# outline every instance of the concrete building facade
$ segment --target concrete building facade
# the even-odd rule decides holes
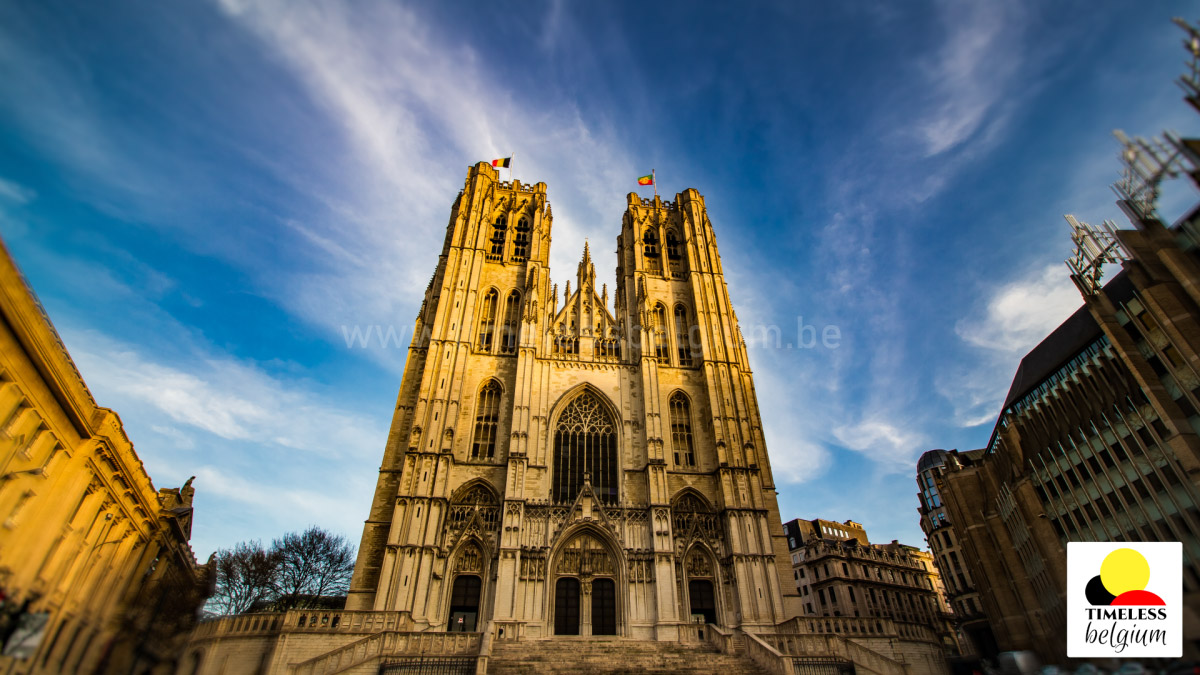
[[[936,482],[960,542],[964,563],[977,583],[984,611],[1000,650],[1034,650],[1044,662],[1065,662],[1066,544],[1073,541],[1136,542],[1179,541],[1183,550],[1183,659],[1200,659],[1200,206],[1168,226],[1157,215],[1155,202],[1162,178],[1180,174],[1200,179],[1200,141],[1169,137],[1161,142],[1131,141],[1119,134],[1127,169],[1115,188],[1132,229],[1094,228],[1068,217],[1077,249],[1069,264],[1084,305],[1021,360],[989,443],[981,454],[950,452],[941,457],[945,471]],[[1189,91],[1200,92],[1199,70],[1183,81]],[[1120,272],[1101,285],[1104,270],[1119,265]]]
[[[23,279],[5,248],[0,247],[0,519],[0,638],[3,642],[0,671],[10,675],[65,673],[172,673],[203,598],[204,583],[189,546],[193,488],[155,489],[114,411],[97,405],[41,305]]]
[[[947,513],[947,508],[939,491],[938,482],[944,470],[946,451],[938,449],[925,452],[918,461],[917,473],[920,525],[928,543],[932,560],[939,570],[939,580],[944,586],[944,597],[951,610],[961,649],[966,654],[994,657],[997,652],[995,640],[983,611],[982,601],[970,570],[964,561],[961,533],[957,532]],[[983,454],[982,450],[961,454],[976,458]]]

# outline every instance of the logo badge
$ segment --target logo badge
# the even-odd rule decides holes
[[[1068,656],[1072,658],[1085,657],[1182,657],[1182,544],[1178,542],[1142,542],[1120,543],[1069,542],[1067,547],[1068,587]]]

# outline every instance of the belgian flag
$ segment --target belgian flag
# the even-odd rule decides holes
[[[498,168],[511,168],[512,156],[506,158],[494,159],[491,163],[493,167]]]

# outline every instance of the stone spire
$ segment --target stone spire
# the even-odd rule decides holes
[[[595,272],[593,263],[591,259],[589,246],[586,239],[582,257],[578,267],[577,278],[579,291],[584,294],[594,293]]]

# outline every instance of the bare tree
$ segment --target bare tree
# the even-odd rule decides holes
[[[274,550],[265,550],[259,541],[240,542],[231,549],[222,549],[215,554],[216,572],[215,592],[208,601],[207,609],[221,615],[232,615],[247,611],[256,601],[273,599],[280,566],[280,554]]]
[[[280,558],[275,584],[278,595],[276,605],[281,609],[305,607],[321,601],[321,597],[343,595],[347,593],[355,562],[355,550],[344,536],[333,534],[315,526],[301,533],[289,533],[273,542],[272,552]]]

